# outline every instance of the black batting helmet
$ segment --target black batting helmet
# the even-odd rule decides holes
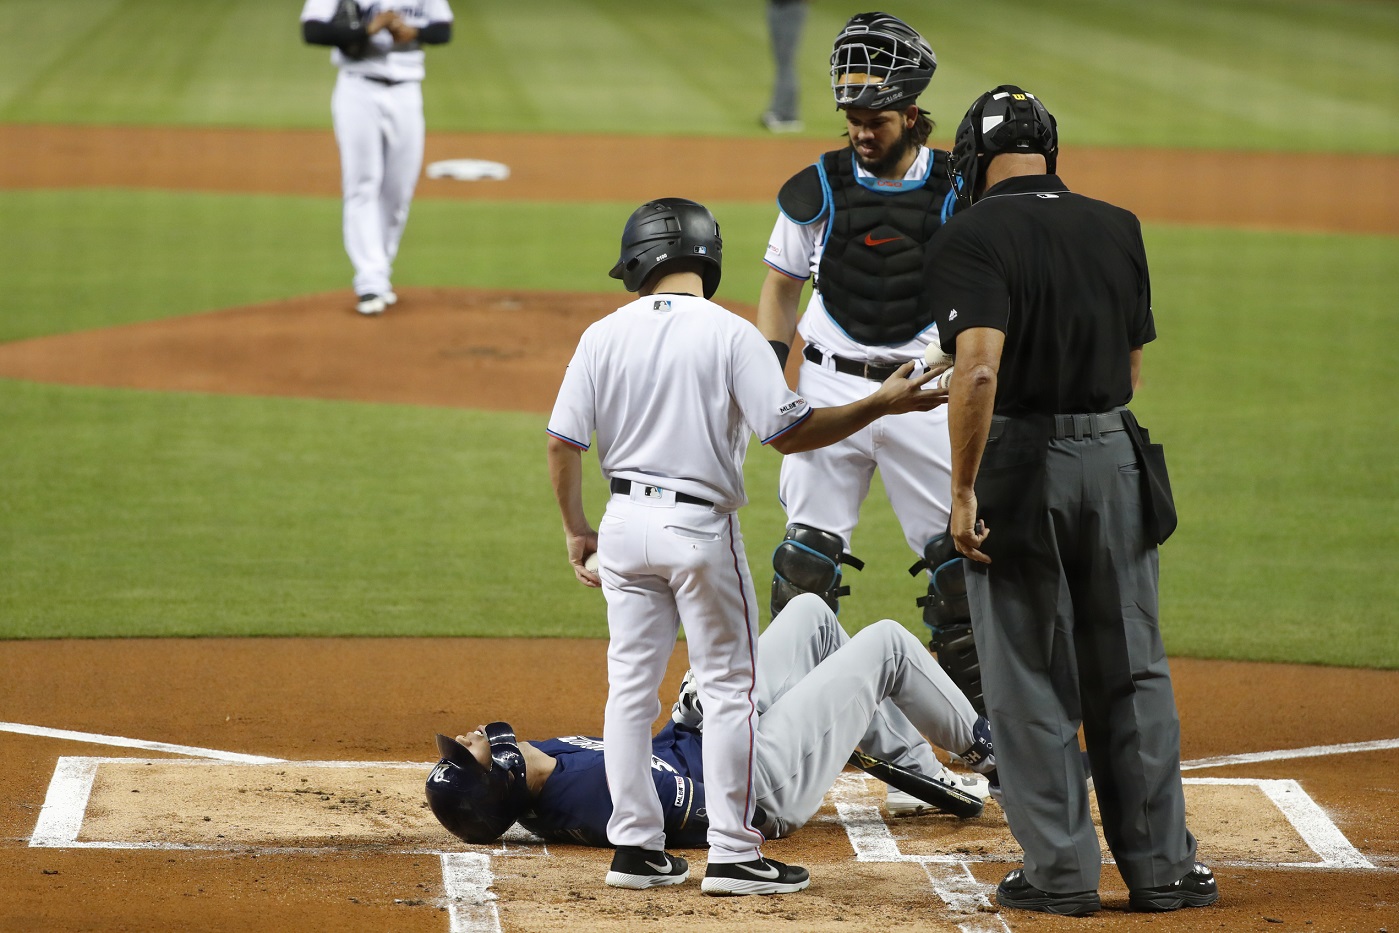
[[[970,107],[958,128],[948,171],[959,200],[969,204],[976,194],[976,187],[989,159],[998,154],[1009,152],[1039,153],[1045,156],[1047,172],[1056,172],[1058,145],[1056,120],[1035,96],[1014,85],[1002,85],[979,97]]]
[[[698,260],[704,265],[702,274],[704,297],[709,299],[716,292],[721,277],[722,243],[718,223],[708,209],[694,201],[681,198],[661,198],[642,205],[629,216],[622,235],[620,257],[610,272],[611,277],[621,279],[628,292],[638,292],[653,272],[666,262],[684,258]]]
[[[830,60],[831,83],[837,107],[879,110],[899,109],[910,104],[926,89],[937,66],[936,57],[931,47],[918,33],[897,17],[881,12],[869,12],[852,16],[835,39]]]
[[[441,758],[426,781],[426,797],[432,812],[444,827],[464,842],[480,845],[494,841],[528,809],[530,799],[526,783],[525,763],[512,727],[506,722],[496,722],[483,727],[491,749],[492,767],[487,771],[465,747],[450,737],[438,734],[435,739]]]

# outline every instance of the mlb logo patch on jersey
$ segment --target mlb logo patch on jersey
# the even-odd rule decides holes
[[[658,311],[671,311],[671,302],[668,300],[657,300],[653,302],[653,310]]]

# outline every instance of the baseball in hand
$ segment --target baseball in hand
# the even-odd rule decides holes
[[[925,365],[929,370],[934,369],[953,363],[953,357],[943,351],[937,342],[927,344],[924,354]]]
[[[596,575],[599,570],[599,561],[597,552],[594,552],[585,559],[584,566],[587,571]]]

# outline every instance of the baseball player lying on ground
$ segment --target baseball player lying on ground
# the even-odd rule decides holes
[[[918,796],[890,790],[887,806],[894,816],[940,809],[962,816],[979,815],[988,792],[988,779],[944,769],[928,740],[957,754],[970,767],[995,779],[990,727],[911,633],[893,620],[883,620],[849,637],[820,596],[795,596],[761,636],[757,662],[757,824],[767,839],[788,835],[809,821],[848,760]],[[433,812],[446,829],[467,843],[490,843],[516,822],[547,841],[608,847],[606,828],[612,810],[599,739],[575,736],[520,743],[507,723],[493,723],[454,740],[437,736],[441,759],[426,781],[426,796]],[[664,811],[667,847],[698,847],[706,844],[705,798],[702,768],[702,712],[688,675],[669,722],[653,740],[652,776]]]

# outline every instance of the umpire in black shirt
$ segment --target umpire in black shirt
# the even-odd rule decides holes
[[[951,169],[958,194],[972,206],[956,214],[933,241],[926,265],[927,293],[944,348],[956,356],[948,410],[953,458],[951,534],[968,563],[967,587],[1009,826],[1025,853],[1024,867],[1009,873],[996,890],[1000,905],[1072,916],[1098,911],[1101,861],[1077,734],[1082,725],[1105,837],[1128,888],[1131,910],[1160,911],[1213,903],[1219,895],[1210,869],[1196,862],[1196,841],[1187,828],[1180,770],[1179,722],[1158,622],[1158,544],[1175,524],[1159,446],[1153,448],[1126,408],[1138,380],[1143,345],[1155,338],[1146,258],[1139,221],[1128,211],[1072,193],[1056,175],[1057,131],[1054,119],[1033,95],[1006,84],[978,98],[958,128]]]

